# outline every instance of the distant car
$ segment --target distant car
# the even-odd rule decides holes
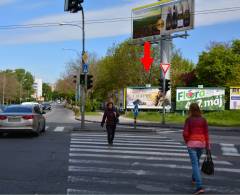
[[[39,105],[12,105],[6,107],[3,112],[0,113],[0,131],[1,133],[22,132],[32,132],[36,135],[38,136],[41,132],[45,132],[46,123],[45,119],[44,115],[43,117],[44,112],[41,112]]]
[[[51,104],[47,102],[43,102],[45,103],[42,103],[43,110],[49,110],[50,112],[51,108]]]
[[[57,103],[60,104],[62,102],[59,100],[57,100]]]

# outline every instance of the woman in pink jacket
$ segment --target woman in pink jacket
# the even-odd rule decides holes
[[[197,103],[192,103],[190,106],[189,113],[189,117],[186,119],[184,127],[183,136],[185,142],[187,146],[192,165],[192,183],[197,185],[196,186],[196,190],[193,194],[200,194],[204,193],[204,190],[202,186],[202,181],[200,167],[200,162],[199,162],[204,149],[209,149],[210,147],[209,143],[208,126],[206,119],[201,116],[201,112],[199,107]]]

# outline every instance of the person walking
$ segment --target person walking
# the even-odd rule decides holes
[[[106,121],[106,127],[108,140],[108,144],[112,146],[113,144],[114,137],[115,135],[116,125],[118,121],[119,114],[113,104],[113,102],[108,102],[107,104],[107,108],[105,109],[101,124],[101,125],[103,128]]]
[[[204,189],[202,185],[202,181],[200,167],[200,159],[204,149],[210,149],[209,138],[208,129],[208,125],[206,119],[202,117],[200,108],[199,107],[197,103],[193,103],[190,105],[189,112],[189,116],[186,120],[184,126],[183,137],[188,149],[188,151],[192,166],[192,184],[196,184],[196,189],[193,194],[200,194],[204,193]]]

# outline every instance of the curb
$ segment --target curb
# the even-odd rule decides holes
[[[183,129],[183,125],[173,124],[168,124],[162,125],[164,124],[148,123],[137,123],[137,126],[141,127],[145,127],[162,128],[168,128]],[[240,131],[240,127],[223,127],[213,126],[209,126],[209,130],[212,131],[222,131],[233,132]],[[84,121],[96,124],[100,124],[102,122],[91,120],[86,120]],[[133,123],[119,123],[119,125],[126,126],[133,126]],[[80,120],[79,118],[75,117],[76,120]],[[151,132],[156,132],[156,130],[152,130]],[[134,131],[138,131],[141,129],[137,129]],[[147,131],[145,130],[144,130],[145,132]]]

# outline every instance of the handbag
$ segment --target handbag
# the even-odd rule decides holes
[[[214,164],[212,159],[211,152],[208,148],[206,151],[206,156],[204,160],[202,165],[201,170],[204,174],[211,175],[215,174],[214,173]]]

